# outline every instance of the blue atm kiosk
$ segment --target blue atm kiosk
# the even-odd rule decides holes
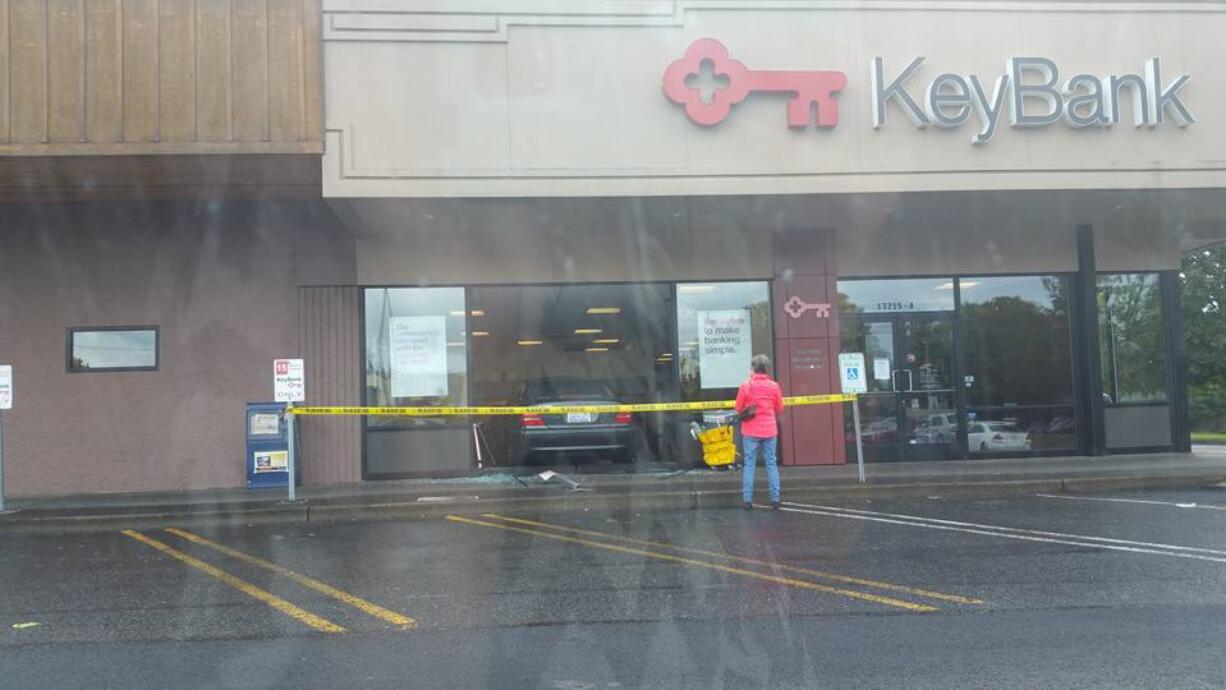
[[[284,403],[248,403],[246,407],[246,463],[248,488],[261,488],[288,487],[288,442]]]

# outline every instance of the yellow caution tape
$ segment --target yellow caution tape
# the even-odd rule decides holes
[[[291,414],[303,416],[399,416],[420,417],[546,414],[589,413],[604,414],[626,412],[632,413],[725,410],[734,408],[735,400],[715,401],[628,404],[618,405],[560,405],[538,406],[468,406],[362,407],[316,406],[293,407],[288,410]],[[803,406],[855,401],[856,394],[833,394],[829,395],[791,396],[783,398],[785,406]]]

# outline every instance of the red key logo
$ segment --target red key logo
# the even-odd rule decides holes
[[[816,122],[818,127],[835,127],[838,123],[838,103],[835,97],[847,84],[846,74],[834,71],[772,71],[750,70],[740,61],[732,59],[724,45],[713,38],[701,38],[692,43],[683,58],[670,64],[663,76],[663,91],[672,102],[684,106],[687,116],[695,123],[708,126],[716,125],[727,117],[732,106],[742,101],[752,92],[790,93],[794,96],[787,104],[788,127],[805,128],[811,124],[813,106],[817,109]],[[704,72],[725,83],[706,94],[697,84],[691,85],[693,79],[703,77]]]

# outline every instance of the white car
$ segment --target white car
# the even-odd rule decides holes
[[[1021,430],[1016,424],[1008,422],[988,421],[971,423],[968,427],[968,446],[972,452],[981,451],[1031,450],[1032,444],[1029,433]]]
[[[922,443],[946,443],[953,442],[957,435],[957,417],[953,414],[934,414],[920,421],[915,430],[915,441]]]

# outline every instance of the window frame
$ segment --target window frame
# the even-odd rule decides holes
[[[161,358],[160,353],[160,328],[155,325],[125,325],[121,326],[90,326],[70,327],[66,328],[65,372],[70,374],[91,373],[146,372],[155,372],[160,371]],[[151,331],[154,336],[154,364],[150,366],[108,367],[99,367],[79,368],[73,366],[74,341],[76,334],[81,333],[116,332],[121,331]]]
[[[414,290],[461,290],[464,310],[465,378],[463,389],[463,405],[467,406],[471,401],[472,393],[470,375],[473,365],[471,341],[472,317],[470,312],[471,286],[460,284],[421,285],[411,284],[390,284],[386,285],[366,285],[358,286],[360,304],[358,362],[359,380],[364,382],[368,371],[367,329],[369,316],[367,312],[367,295],[368,291],[409,289]],[[427,431],[431,430],[460,428],[470,426],[470,416],[452,416],[437,418],[437,422],[424,426],[414,425],[397,421],[381,424],[370,424],[372,417],[366,416],[362,423],[363,432]],[[369,387],[363,383],[360,398],[363,407],[386,407],[386,405],[376,405],[370,400]],[[437,397],[427,396],[419,398],[407,398],[409,406],[432,406],[427,401],[438,401]],[[365,460],[366,456],[365,437],[363,433],[362,450],[363,476],[366,477]],[[387,474],[387,478],[401,478]],[[385,475],[374,475],[380,479]]]
[[[680,351],[682,346],[680,324],[680,288],[684,285],[698,285],[707,284],[716,285],[762,283],[766,288],[766,298],[769,340],[767,354],[772,360],[771,375],[775,380],[779,378],[781,366],[775,350],[778,340],[775,293],[772,278],[729,278],[706,280],[693,279],[666,281],[671,289],[673,301],[672,319],[675,342],[673,343],[674,355],[673,375],[680,400],[686,402],[697,402],[723,399],[728,396],[714,391],[735,391],[735,387],[720,389],[699,388],[700,394],[695,399],[687,397],[683,388]],[[702,395],[701,391],[713,391],[708,396]],[[753,328],[751,322],[751,350]],[[748,366],[745,377],[748,378]]]

